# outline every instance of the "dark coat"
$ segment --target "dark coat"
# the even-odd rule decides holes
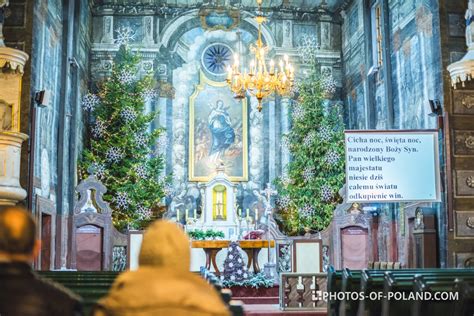
[[[79,298],[73,294],[68,290],[53,282],[40,277],[32,271],[31,267],[25,263],[0,263],[0,316],[54,316],[59,315],[63,316],[74,315],[72,316],[82,315],[82,307]]]

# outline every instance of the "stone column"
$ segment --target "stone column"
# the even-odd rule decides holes
[[[113,30],[113,11],[109,9],[107,9],[103,11],[105,15],[102,17],[103,21],[102,30],[102,34],[101,43],[108,44],[112,44],[114,43]]]
[[[276,110],[275,108],[276,104],[275,100],[271,100],[268,102],[269,120],[269,144],[268,159],[269,183],[273,183],[273,182],[276,177],[277,160],[276,159],[276,119],[275,121],[276,114]]]
[[[153,16],[145,16],[144,18],[143,16],[144,34],[143,43],[146,45],[154,45],[155,43],[153,36]]]
[[[20,132],[20,109],[22,78],[25,64],[29,56],[22,51],[6,47],[0,47],[0,149],[0,205],[14,205],[26,198],[27,193],[19,184],[20,175],[21,145],[29,137]]]
[[[284,20],[283,23],[283,36],[282,47],[285,48],[292,48],[293,46],[293,21],[291,20]]]
[[[282,98],[280,102],[281,102],[281,132],[282,136],[288,133],[290,129],[290,119],[289,115],[290,99],[288,98]],[[286,175],[287,173],[286,168],[290,161],[290,155],[289,150],[287,146],[283,145],[284,144],[282,141],[281,152],[281,161],[282,175]]]

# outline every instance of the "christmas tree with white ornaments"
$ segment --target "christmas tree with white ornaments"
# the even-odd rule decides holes
[[[130,228],[135,229],[143,228],[152,220],[153,216],[165,194],[167,183],[166,177],[160,176],[164,167],[164,160],[154,147],[160,144],[159,139],[165,136],[162,129],[156,129],[150,132],[150,125],[157,115],[157,112],[145,112],[145,105],[157,97],[156,84],[151,74],[143,74],[140,70],[140,57],[134,53],[126,46],[122,45],[117,55],[112,71],[111,76],[100,83],[98,93],[89,93],[83,97],[82,106],[89,116],[90,122],[89,141],[82,154],[79,169],[79,177],[83,179],[93,175],[105,185],[107,189],[104,199],[111,204],[114,227],[118,229]]]
[[[221,277],[222,281],[224,281],[236,283],[240,283],[250,278],[250,276],[247,268],[241,254],[241,249],[238,242],[232,242],[229,244],[227,256],[224,262],[224,269],[223,273]]]

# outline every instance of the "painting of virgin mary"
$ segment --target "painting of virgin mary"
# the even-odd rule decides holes
[[[200,84],[190,99],[190,136],[189,175],[190,181],[207,181],[215,173],[217,165],[222,162],[225,168],[225,172],[233,181],[243,181],[247,176],[247,105],[245,101],[235,99],[225,83],[211,81],[202,75]]]

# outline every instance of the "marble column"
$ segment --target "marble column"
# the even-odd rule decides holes
[[[143,44],[148,45],[154,45],[155,43],[153,36],[153,16],[145,16],[144,18],[143,16],[144,33]]]
[[[281,102],[281,135],[285,135],[289,132],[290,128],[290,119],[289,115],[290,99],[288,98],[282,98],[280,102]],[[281,151],[281,161],[282,175],[286,175],[287,173],[286,169],[288,164],[290,161],[290,155],[289,150],[282,142]]]
[[[101,40],[101,43],[108,44],[112,44],[114,43],[113,32],[113,11],[109,9],[107,9],[103,11],[105,15],[102,18],[103,28],[103,32]]]
[[[268,161],[269,183],[273,183],[276,176],[276,168],[277,164],[276,153],[276,123],[275,119],[276,115],[276,104],[275,100],[268,101],[269,121],[269,140]]]
[[[19,184],[20,175],[21,145],[29,137],[20,132],[20,109],[22,78],[25,64],[29,56],[22,51],[6,47],[0,47],[0,149],[0,205],[14,205],[26,198],[27,193]]]
[[[291,20],[284,20],[283,23],[283,35],[282,48],[292,48],[293,46],[293,21]]]

